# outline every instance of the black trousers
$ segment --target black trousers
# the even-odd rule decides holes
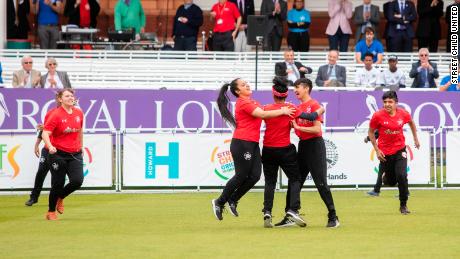
[[[216,32],[213,34],[213,38],[212,42],[213,46],[213,51],[234,51],[234,42],[232,36],[232,31],[228,31],[226,32]]]
[[[298,147],[298,160],[300,172],[300,183],[302,187],[307,177],[311,173],[312,178],[317,189],[321,197],[329,212],[329,218],[334,218],[336,214],[333,198],[329,187],[327,183],[327,173],[326,150],[324,141],[322,137],[314,138],[300,141]]]
[[[329,47],[330,50],[338,50],[341,52],[347,52],[348,50],[348,46],[349,42],[350,34],[344,34],[341,29],[339,26],[337,32],[333,35],[328,35]]]
[[[289,32],[287,40],[288,41],[288,45],[296,52],[298,51],[303,52],[309,52],[310,42],[309,32],[307,31],[305,32]]]
[[[276,27],[274,27],[268,34],[264,40],[264,48],[263,46],[264,51],[280,51],[282,40],[282,35],[279,35],[276,29]]]
[[[418,38],[418,48],[428,48],[430,52],[436,52],[438,51],[438,47],[439,39],[432,38],[426,37],[428,38]]]
[[[261,174],[261,158],[259,144],[258,142],[253,142],[236,139],[232,139],[230,149],[234,162],[235,170],[235,174],[227,183],[222,193],[217,200],[218,205],[224,205],[227,201],[237,202],[259,181]]]
[[[399,193],[399,198],[401,206],[405,206],[407,202],[408,198],[408,191],[407,168],[407,153],[405,147],[396,153],[392,155],[385,156],[386,162],[380,162],[382,166],[383,171],[385,172],[385,176],[386,180],[390,186],[398,185]]]
[[[185,51],[196,51],[197,49],[197,37],[195,36],[175,36],[174,41],[174,50]]]
[[[300,175],[297,160],[297,154],[295,146],[292,143],[290,146],[277,148],[273,147],[264,147],[262,151],[262,161],[265,180],[264,199],[264,207],[263,211],[267,211],[271,212],[273,207],[274,193],[276,185],[278,172],[279,168],[281,167],[288,178],[289,194],[290,199],[285,202],[288,204],[286,211],[290,209],[296,211],[300,210],[300,193],[301,189],[300,184]]]
[[[412,52],[413,47],[412,38],[408,37],[405,32],[400,32],[395,36],[390,38],[392,49],[392,51],[397,52]]]
[[[83,182],[83,158],[81,152],[75,153],[69,153],[62,151],[58,150],[55,154],[50,154],[49,157],[50,168],[52,176],[51,185],[51,189],[49,197],[49,211],[52,212],[56,210],[56,205],[58,198],[64,199],[66,197],[76,190],[80,188]],[[64,186],[65,182],[65,176],[67,175],[69,180],[68,184]]]
[[[379,167],[377,175],[377,180],[375,185],[374,186],[374,192],[379,193],[380,193],[380,190],[382,186],[382,180],[383,168],[382,163],[379,163]]]
[[[31,190],[30,198],[36,201],[38,201],[43,185],[44,181],[49,170],[48,151],[48,149],[42,147],[39,161],[39,165],[35,178],[34,187],[32,191]]]

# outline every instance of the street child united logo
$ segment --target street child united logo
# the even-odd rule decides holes
[[[324,140],[326,148],[326,155],[327,169],[330,169],[337,164],[339,157],[337,147],[332,141],[325,139]]]
[[[214,166],[214,173],[220,178],[224,180],[230,179],[234,174],[234,163],[233,158],[230,151],[230,146],[231,140],[229,139],[217,146],[213,149],[211,157],[211,161]]]

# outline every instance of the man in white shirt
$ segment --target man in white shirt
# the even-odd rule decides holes
[[[293,85],[294,82],[301,78],[305,78],[306,73],[307,74],[311,74],[313,70],[309,67],[305,66],[300,62],[295,61],[294,58],[294,51],[292,50],[286,50],[284,53],[284,61],[282,62],[277,62],[275,65],[275,75],[277,76],[281,76],[285,77],[290,81],[290,85]]]
[[[15,88],[34,88],[39,87],[41,73],[39,71],[32,69],[33,65],[33,59],[29,56],[25,56],[21,59],[22,69],[14,72],[13,75],[12,86]]]
[[[405,75],[403,71],[397,68],[398,59],[396,55],[390,55],[388,58],[388,64],[389,66],[387,70],[382,71],[378,80],[376,84],[380,86],[380,88],[388,88],[392,90],[399,90],[399,88],[405,88],[405,79],[406,79]]]
[[[377,85],[377,79],[379,78],[380,72],[379,70],[374,67],[373,66],[373,57],[374,57],[372,53],[366,53],[364,57],[364,67],[357,70],[355,77],[355,85],[359,87],[370,87],[375,88]]]

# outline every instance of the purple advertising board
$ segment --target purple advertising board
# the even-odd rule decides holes
[[[122,129],[129,128],[150,129],[154,128],[158,130],[175,128],[178,132],[189,128],[193,132],[209,131],[209,129],[226,128],[218,112],[216,102],[218,91],[165,90],[105,89],[84,89],[76,91],[76,96],[79,100],[79,105],[85,113],[85,129]],[[325,125],[329,127],[360,127],[367,128],[369,120],[373,112],[382,107],[382,92],[340,91],[314,91],[311,96],[318,100],[326,108]],[[37,123],[41,123],[48,109],[54,106],[54,91],[45,89],[0,89],[0,130],[34,129]],[[399,104],[409,111],[417,125],[432,127],[437,129],[448,126],[458,129],[460,114],[460,94],[444,92],[411,92],[398,92]],[[259,91],[253,93],[253,98],[264,104],[273,103],[271,91]],[[291,91],[288,100],[294,104],[298,103]]]

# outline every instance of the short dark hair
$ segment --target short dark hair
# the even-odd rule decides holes
[[[365,34],[369,33],[367,32],[373,32],[371,33],[375,34],[375,31],[372,27],[368,26],[370,27],[366,27],[365,30]]]
[[[364,56],[364,58],[369,56],[369,58],[370,56],[373,60],[374,56],[372,53],[368,52],[366,52]]]
[[[386,92],[382,95],[382,100],[389,99],[393,99],[395,102],[399,102],[398,101],[397,93],[395,91],[391,90]]]
[[[299,79],[294,82],[294,86],[303,85],[301,86],[309,88],[309,92],[310,94],[313,87],[312,81],[310,79],[306,78],[301,78]]]

